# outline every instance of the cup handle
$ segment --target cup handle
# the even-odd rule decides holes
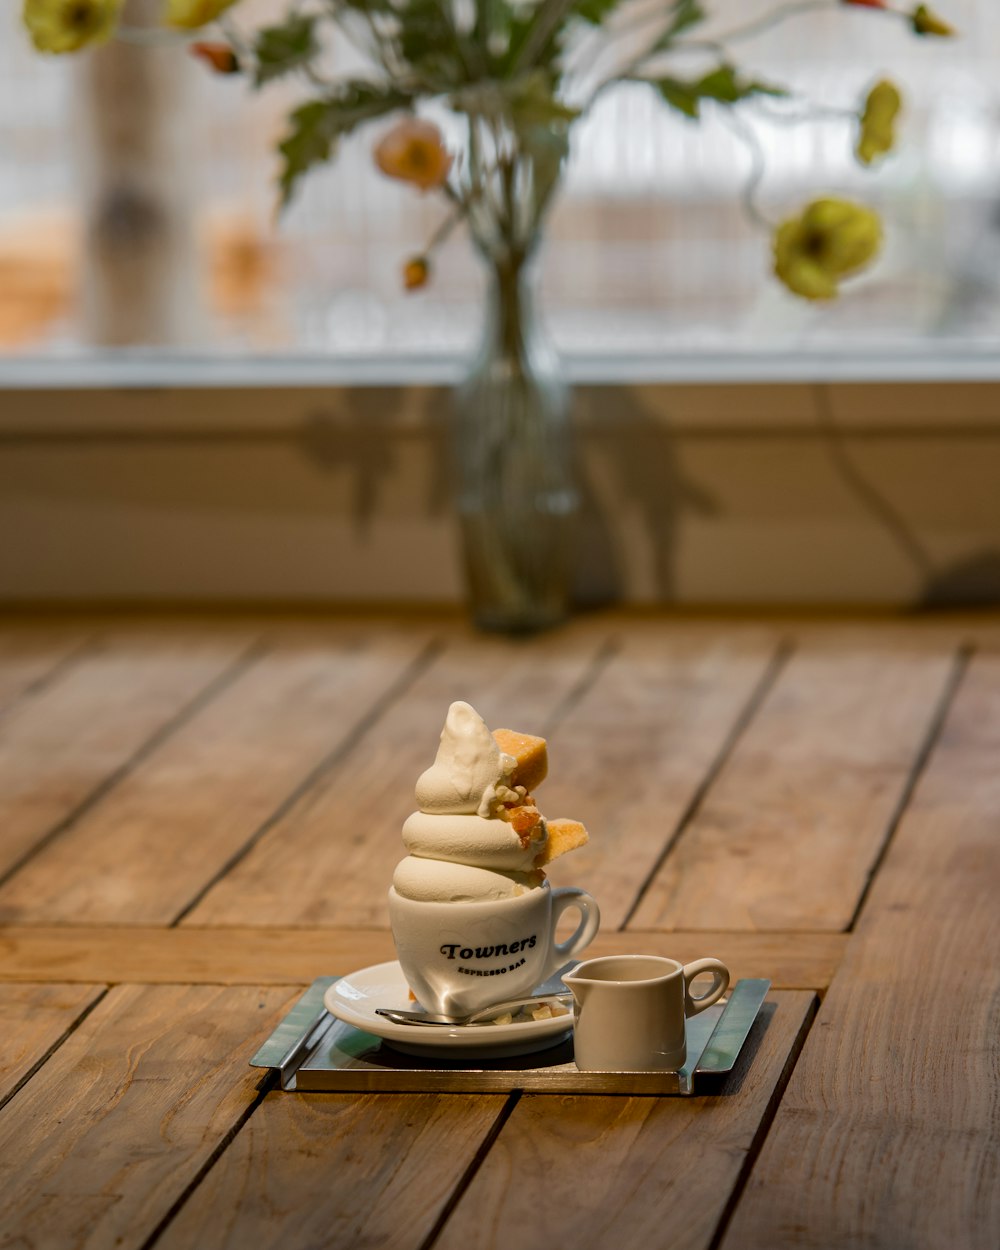
[[[564,911],[574,907],[580,911],[581,919],[574,933],[563,943],[553,941],[550,959],[545,979],[588,946],[596,935],[600,922],[600,914],[597,902],[588,892],[575,887],[562,887],[552,890],[551,931],[554,935],[557,924]]]
[[[729,970],[719,960],[712,958],[703,958],[683,966],[683,973],[685,988],[685,1015],[689,1017],[694,1016],[713,1004],[725,993],[729,986],[730,980]],[[700,974],[709,972],[713,974],[713,984],[705,994],[696,997],[690,993],[690,983]]]

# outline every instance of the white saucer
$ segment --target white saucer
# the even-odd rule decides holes
[[[364,1032],[383,1039],[404,1053],[443,1059],[483,1059],[516,1056],[555,1045],[572,1033],[573,1014],[536,1021],[532,1020],[502,1025],[463,1026],[447,1025],[401,1025],[376,1014],[376,1008],[414,1009],[408,986],[398,962],[390,961],[359,970],[333,983],[324,993],[324,1005],[333,1016]]]

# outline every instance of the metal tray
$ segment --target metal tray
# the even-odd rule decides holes
[[[732,1070],[772,983],[762,979],[741,979],[731,988],[727,1001],[711,1007],[687,1021],[687,1061],[680,1071],[632,1072],[582,1072],[573,1063],[572,1039],[526,1056],[481,1062],[422,1059],[402,1054],[383,1041],[335,1019],[323,1006],[323,993],[338,977],[324,977],[317,979],[250,1062],[252,1066],[275,1070],[282,1090],[345,1092],[509,1092],[515,1090],[554,1093],[616,1093],[689,1095],[717,1087],[716,1078]]]

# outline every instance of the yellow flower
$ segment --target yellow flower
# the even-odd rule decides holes
[[[54,53],[74,52],[86,45],[103,42],[112,36],[123,0],[24,0],[23,19],[35,46],[40,51]]]
[[[788,220],[777,229],[774,239],[774,273],[791,291],[807,299],[825,300],[837,297],[839,280],[860,270],[874,258],[881,244],[881,224],[876,212],[852,202],[831,197],[810,202],[799,217]]]
[[[233,5],[238,0],[166,0],[166,9],[165,20],[169,26],[191,29],[198,28],[218,18],[220,14]]]
[[[425,286],[430,276],[430,264],[425,256],[416,256],[409,259],[404,265],[403,274],[404,286],[407,291],[417,290]]]
[[[910,15],[913,29],[916,34],[925,36],[952,37],[955,33],[954,28],[939,18],[924,4],[919,4]]]
[[[446,148],[439,128],[430,122],[414,118],[405,118],[395,125],[380,141],[373,152],[378,169],[388,176],[415,184],[425,191],[442,185],[448,176],[453,158]]]
[[[892,149],[894,141],[894,121],[901,107],[901,96],[893,83],[883,79],[873,87],[867,97],[860,119],[860,130],[856,151],[858,159],[865,165],[869,165],[875,157],[883,155]]]

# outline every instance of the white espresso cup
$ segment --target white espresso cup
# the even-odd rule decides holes
[[[591,895],[575,887],[551,889],[547,883],[511,899],[477,902],[428,902],[408,899],[389,888],[389,916],[399,962],[409,985],[424,1010],[452,1016],[467,1015],[501,1001],[527,995],[591,943],[599,927],[599,908]],[[564,942],[555,941],[557,923],[565,911],[576,908],[581,917],[575,932]]]
[[[730,973],[718,959],[704,958],[685,965],[669,958],[641,955],[623,955],[598,958],[582,963],[563,979],[575,998],[574,1047],[577,1068],[594,1071],[631,1071],[680,1070],[686,1059],[686,1018],[697,1014],[717,1001],[729,987]],[[695,997],[690,992],[691,981],[701,973],[713,973],[713,984],[705,994]]]

